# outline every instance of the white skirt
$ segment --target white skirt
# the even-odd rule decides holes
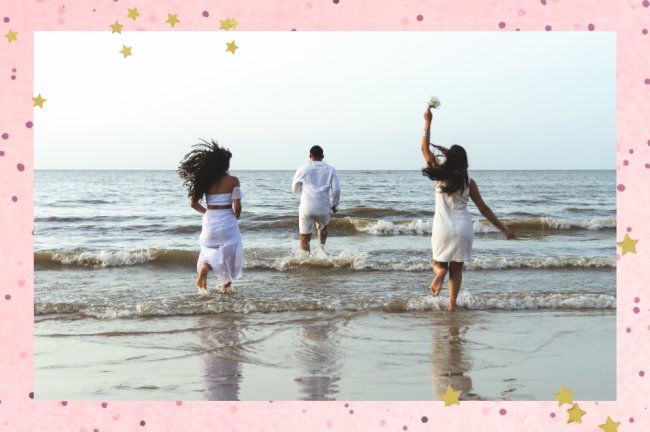
[[[227,283],[241,277],[243,264],[243,244],[237,220],[232,209],[214,210],[207,209],[202,220],[202,231],[199,239],[200,247],[200,254],[197,263],[198,272],[204,263],[208,263],[222,283]]]
[[[461,213],[452,218],[448,218],[444,216],[443,212],[436,212],[433,219],[431,243],[432,247],[432,256],[433,260],[441,262],[465,262],[470,260],[471,256],[473,240],[473,223],[470,215]]]

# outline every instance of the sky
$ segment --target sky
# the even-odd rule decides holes
[[[35,108],[35,169],[176,169],[180,160],[199,139],[214,139],[232,151],[231,170],[294,169],[307,160],[309,147],[318,144],[324,148],[325,160],[339,169],[387,170],[418,169],[425,164],[420,152],[425,106],[431,95],[440,98],[441,107],[433,111],[431,142],[447,146],[458,143],[467,149],[470,169],[615,169],[616,40],[613,32],[142,32],[115,34],[108,32],[35,32],[35,94],[47,99],[43,109]],[[132,47],[132,56],[125,58],[119,52],[123,44]],[[234,40],[238,48],[234,54],[226,51],[226,43]]]

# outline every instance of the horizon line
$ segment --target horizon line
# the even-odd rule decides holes
[[[616,171],[616,168],[502,168],[492,169],[488,168],[486,169],[470,169],[467,171]],[[176,169],[158,168],[88,168],[35,168],[34,171],[176,171]],[[419,171],[421,168],[405,169],[368,169],[364,168],[342,169],[337,168],[336,171],[371,171],[375,172],[386,171]],[[295,171],[295,168],[281,168],[279,169],[238,169],[232,170],[233,172],[244,171]]]

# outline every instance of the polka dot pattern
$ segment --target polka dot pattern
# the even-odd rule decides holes
[[[480,2],[446,2],[435,0],[395,2],[354,2],[344,0],[274,3],[272,1],[230,2],[164,2],[147,0],[125,1],[50,2],[35,0],[26,12],[21,2],[2,3],[1,36],[12,30],[18,32],[18,41],[10,44],[0,36],[0,78],[2,86],[21,96],[10,102],[0,93],[0,208],[0,239],[17,238],[11,254],[0,255],[0,296],[0,345],[13,350],[0,358],[0,424],[7,430],[29,430],[23,412],[44,420],[38,430],[72,430],[80,432],[118,430],[224,430],[229,431],[260,430],[290,432],[294,430],[363,430],[429,430],[436,424],[462,423],[461,430],[494,430],[514,432],[524,423],[538,430],[557,430],[567,413],[546,403],[530,404],[485,401],[445,408],[440,401],[418,404],[381,402],[333,408],[329,403],[210,404],[175,400],[155,402],[83,401],[34,401],[31,337],[32,275],[17,261],[30,262],[34,259],[31,248],[33,221],[30,173],[34,170],[33,143],[34,129],[48,112],[47,106],[36,113],[31,104],[33,72],[33,55],[30,46],[33,30],[107,30],[107,24],[120,20],[129,30],[170,31],[165,19],[168,13],[178,13],[186,30],[216,31],[219,20],[233,15],[248,29],[290,30],[372,30],[439,31],[452,30],[553,31],[556,38],[563,30],[618,31],[619,42],[627,49],[620,51],[618,96],[627,103],[619,106],[621,146],[616,164],[620,166],[616,184],[619,202],[618,227],[634,227],[634,238],[640,238],[638,253],[616,257],[621,284],[618,293],[622,303],[617,313],[620,329],[631,329],[619,342],[622,353],[634,352],[631,363],[619,362],[619,400],[587,407],[591,431],[609,415],[616,421],[634,423],[634,430],[650,430],[643,400],[648,401],[648,387],[640,387],[644,394],[630,394],[627,388],[648,384],[644,377],[650,359],[647,353],[633,351],[650,337],[650,329],[645,298],[650,272],[634,263],[650,263],[645,245],[650,239],[647,213],[635,211],[642,190],[650,181],[650,147],[630,149],[649,139],[639,135],[646,133],[650,107],[650,59],[638,53],[647,52],[648,1],[613,2],[589,0],[583,2],[559,1],[507,2],[486,9]],[[143,16],[135,23],[126,20],[126,8],[137,6]]]

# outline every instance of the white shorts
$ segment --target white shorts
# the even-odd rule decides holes
[[[316,228],[320,230],[328,225],[330,218],[330,214],[324,215],[304,215],[300,214],[299,217],[299,234],[312,234],[314,230],[314,224],[316,224]]]

